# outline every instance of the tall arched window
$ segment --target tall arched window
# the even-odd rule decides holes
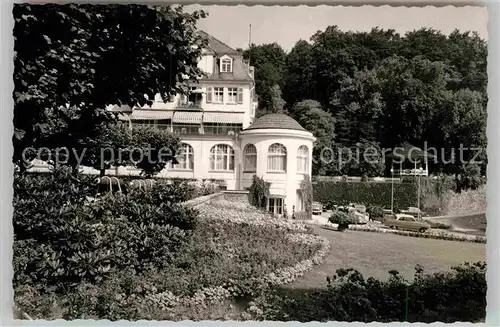
[[[176,157],[176,158],[179,163],[174,165],[173,164],[173,169],[189,170],[193,170],[194,168],[194,153],[193,148],[189,145],[190,144],[182,143],[180,150]]]
[[[228,145],[222,144],[217,144],[211,148],[210,153],[210,170],[219,171],[234,170],[234,151],[232,147]]]
[[[284,145],[277,143],[275,143],[270,146],[268,150],[267,165],[267,170],[273,172],[285,172],[286,170],[287,153],[286,149]]]
[[[247,172],[254,172],[256,171],[257,159],[257,151],[256,147],[252,144],[247,144],[244,149],[244,171]]]
[[[309,171],[309,151],[307,146],[303,145],[298,148],[297,155],[297,172],[302,173],[308,173]]]

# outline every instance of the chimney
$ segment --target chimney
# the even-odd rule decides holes
[[[250,66],[249,69],[250,76],[253,78],[255,78],[254,75],[255,69],[254,71],[254,66]]]

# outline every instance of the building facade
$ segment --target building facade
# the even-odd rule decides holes
[[[255,119],[255,113],[257,106],[253,68],[244,60],[242,54],[204,32],[200,32],[208,41],[208,47],[204,49],[198,65],[207,75],[189,87],[187,95],[178,95],[165,102],[157,95],[152,106],[143,108],[113,107],[107,109],[114,111],[120,111],[124,120],[128,121],[131,128],[144,125],[178,134],[182,141],[182,152],[176,157],[179,163],[175,165],[170,164],[160,173],[158,177],[225,180],[228,190],[244,190],[251,185],[254,174],[271,183],[268,210],[280,216],[286,211],[289,216],[295,206],[295,211],[301,211],[303,207],[299,192],[300,184],[306,174],[311,176],[313,135],[300,126],[295,120],[284,114],[271,114]],[[117,167],[117,173],[121,175],[134,175],[139,173],[137,169],[126,167]]]

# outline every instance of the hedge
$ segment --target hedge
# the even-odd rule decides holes
[[[326,204],[330,202],[337,204],[346,204],[351,202],[374,206],[379,206],[385,208],[391,208],[391,183],[360,183],[338,182],[318,182],[313,185],[314,196],[314,200]],[[417,202],[417,187],[415,183],[398,183],[394,185],[394,209],[405,209],[410,206],[416,206]]]

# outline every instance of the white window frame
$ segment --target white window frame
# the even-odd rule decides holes
[[[214,87],[213,90],[213,94],[212,103],[224,103],[224,87]]]
[[[267,159],[267,172],[286,172],[287,166],[287,152],[286,148],[283,144],[279,143],[274,143],[269,146],[268,150]]]
[[[233,61],[231,58],[227,57],[224,57],[220,59],[220,72],[224,73],[228,73],[232,72],[232,69]]]
[[[215,144],[210,150],[210,171],[234,171],[235,162],[234,149],[230,145],[224,144]]]
[[[171,168],[175,170],[180,170],[193,171],[194,169],[194,152],[192,146],[186,143],[182,143],[181,146],[179,154],[176,157],[179,163],[180,164],[173,165],[170,163]]]
[[[257,164],[257,150],[254,144],[247,144],[244,149],[244,172],[256,172]]]
[[[267,211],[273,214],[278,215],[283,215],[284,211],[284,199],[279,197],[269,197],[267,203]]]
[[[238,102],[238,88],[236,87],[229,87],[228,90],[228,103],[235,104]]]
[[[309,150],[307,146],[306,145],[302,145],[298,148],[297,153],[297,172],[300,173],[305,173],[305,174],[309,172]]]

